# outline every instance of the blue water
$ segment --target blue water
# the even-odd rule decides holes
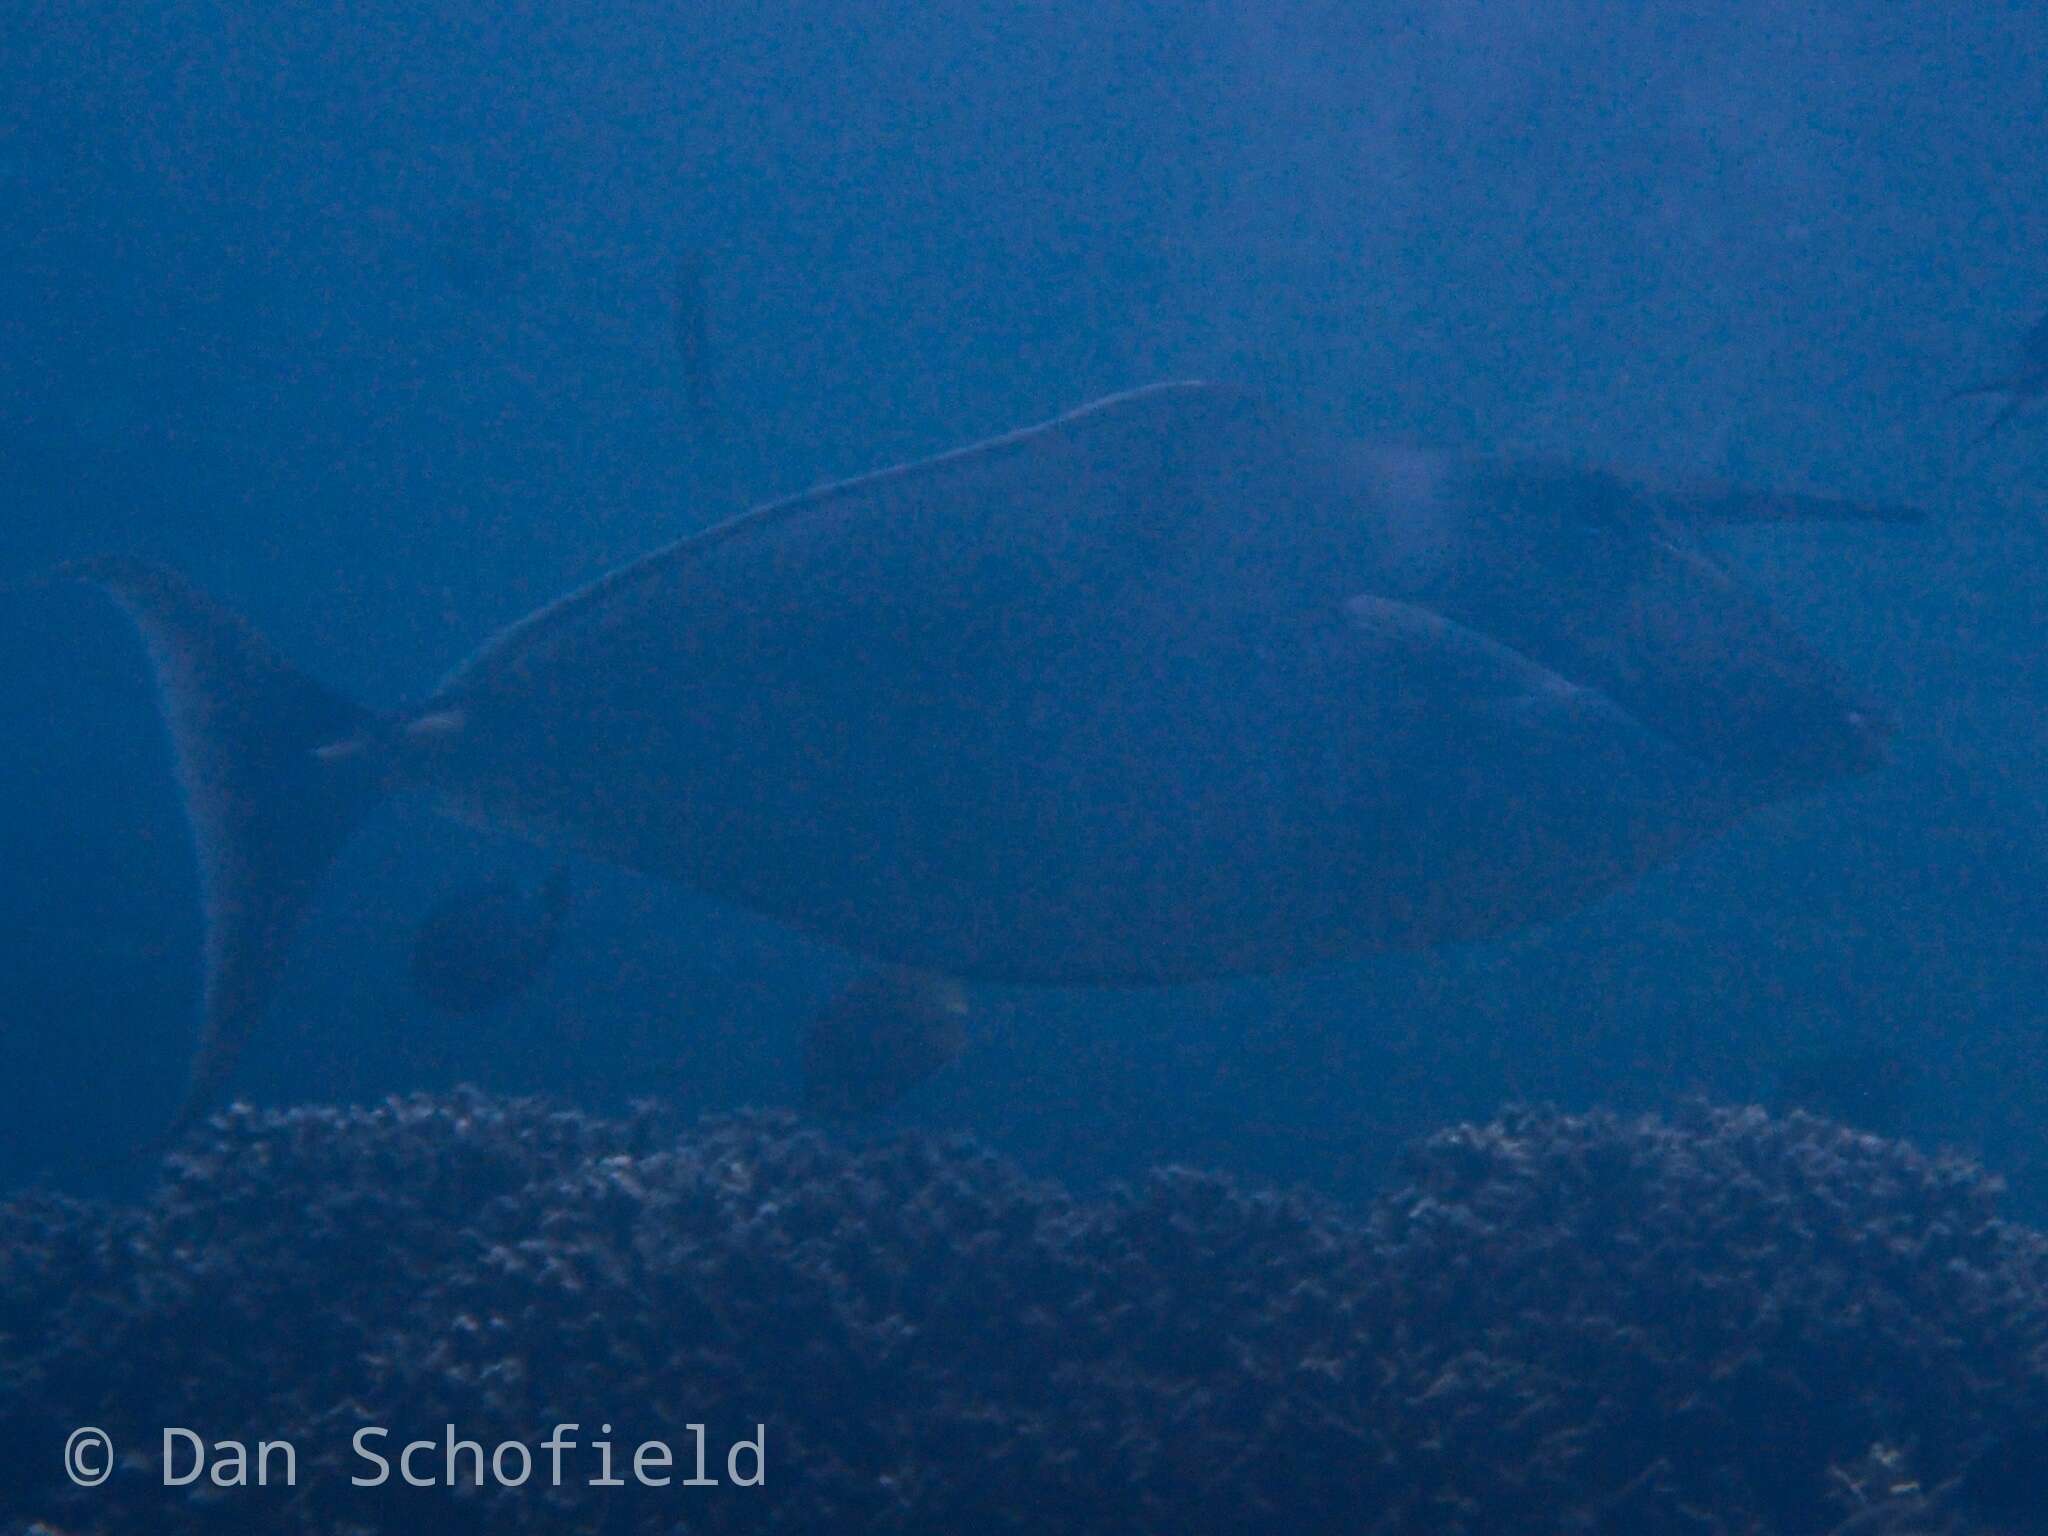
[[[546,1231],[562,1253],[624,1208],[647,1272],[615,1265],[575,1340],[682,1333],[731,1245],[814,1309],[786,1325],[757,1297],[705,1371],[727,1437],[762,1417],[803,1489],[837,1465],[800,1435],[831,1425],[869,1510],[893,1508],[892,1390],[922,1447],[977,1443],[930,1380],[987,1369],[1033,1425],[1045,1307],[1157,1330],[1089,1333],[1102,1373],[1045,1422],[1257,1423],[1329,1476],[1272,1482],[1355,1502],[1315,1432],[1339,1355],[1369,1382],[1379,1326],[1455,1358],[1478,1336],[1686,1419],[1689,1392],[1635,1368],[1641,1338],[1680,1339],[1658,1368],[1684,1377],[1695,1302],[1715,1317],[1701,1402],[1752,1406],[1676,1450],[1641,1413],[1583,1438],[1599,1494],[1666,1454],[1711,1483],[1723,1431],[1754,1505],[1850,1519],[1887,1478],[1969,1472],[1972,1511],[2037,1516],[2048,1258],[1984,1221],[1977,1189],[1882,1146],[1817,1160],[1750,1121],[1692,1120],[1681,1135],[1523,1120],[1562,1196],[1519,1184],[1520,1131],[1434,1151],[1416,1193],[1392,1193],[1404,1144],[1511,1103],[1674,1113],[1690,1101],[1800,1107],[1976,1160],[2009,1182],[2005,1213],[2048,1226],[2048,402],[1982,437],[2000,402],[1950,393],[2007,371],[2048,301],[2048,11],[2022,3],[1416,4],[577,4],[55,0],[0,19],[0,1191],[0,1514],[77,1525],[146,1496],[67,1504],[56,1441],[90,1415],[127,1437],[236,1384],[206,1429],[251,1438],[314,1421],[394,1365],[386,1326],[444,1367],[475,1339],[531,1361],[534,1399],[490,1410],[451,1366],[461,1430],[541,1438],[544,1406],[668,1433],[673,1381],[615,1404],[530,1314],[507,1334],[450,1274]],[[549,1131],[468,1142],[470,1098],[412,1126],[420,1167],[367,1190],[353,1148],[399,1132],[236,1121],[227,1162],[155,1198],[150,1238],[38,1247],[37,1232],[103,1230],[30,1190],[149,1200],[159,1162],[101,1163],[170,1123],[192,1062],[202,939],[195,860],[147,661],[128,623],[83,589],[8,586],[74,556],[136,555],[185,572],[337,692],[382,710],[418,700],[483,638],[569,587],[748,505],[1011,430],[1108,393],[1175,376],[1227,380],[1335,434],[1527,453],[1919,506],[1921,525],[1715,528],[1705,542],[1899,722],[1888,766],[1758,814],[1583,912],[1499,941],[1165,990],[975,988],[971,1049],[826,1158],[759,1174],[781,1201],[750,1212],[752,1161],[788,1156],[784,1121],[740,1122],[711,1171],[670,1165],[609,1206],[566,1153],[469,1228],[471,1197]],[[538,883],[556,857],[397,800],[376,810],[328,871],[231,1092],[261,1107],[352,1104],[467,1084],[607,1115],[652,1098],[676,1117],[796,1103],[802,1028],[859,970],[851,958],[694,892],[577,861],[566,929],[531,989],[466,1018],[432,1010],[407,981],[416,927],[453,892],[502,874]],[[964,1151],[848,1153],[873,1128],[971,1136],[1085,1199],[1163,1163],[1308,1189],[1381,1225],[1238,1239],[1201,1180],[1094,1209],[1130,1262],[1008,1243],[1040,1204]],[[1404,1478],[1425,1488],[1459,1397],[1424,1350],[1384,1378]],[[1605,1335],[1550,1332],[1548,1285],[1598,1321],[1608,1266],[1652,1275]],[[1492,1198],[1570,1236],[1471,1241],[1448,1209]],[[1079,1503],[1045,1529],[1126,1532],[1115,1483],[1084,1458]],[[164,1504],[165,1529],[269,1529],[268,1504]],[[1717,1253],[1656,1244],[1724,1205],[1738,1239]],[[1504,1373],[1475,1423],[1547,1432]],[[391,1528],[472,1530],[458,1502],[390,1505]],[[1240,1328],[1272,1350],[1275,1417],[1246,1392]],[[1316,1270],[1336,1250],[1375,1254],[1378,1291]],[[1980,1312],[1964,1279],[2017,1253],[2014,1281]],[[1764,1172],[1716,1185],[1708,1134]],[[882,1190],[911,1204],[814,1230]],[[560,1295],[538,1263],[503,1306]],[[844,1398],[801,1348],[829,1336]],[[189,1314],[178,1266],[213,1264]],[[1175,1406],[1174,1348],[1203,1359]],[[1849,1444],[1914,1422],[1920,1445]],[[1450,1482],[1490,1487],[1471,1448]]]
[[[1162,993],[992,994],[993,1035],[902,1107],[905,1124],[972,1131],[1035,1170],[1087,1183],[1176,1160],[1362,1195],[1402,1140],[1513,1099],[1630,1107],[1769,1096],[1789,1061],[1847,1051],[1906,1063],[1912,1136],[1969,1148],[2048,1210],[2044,762],[2048,411],[1975,446],[1993,406],[1946,394],[2002,364],[2046,301],[2048,19],[2022,5],[1637,7],[1580,0],[1545,7],[907,6],[282,7],[176,1],[143,9],[60,3],[14,24],[0,64],[0,577],[109,550],[168,562],[254,617],[285,653],[356,699],[414,699],[484,635],[566,587],[748,502],[971,440],[1156,377],[1223,377],[1344,432],[1523,449],[1923,505],[1920,530],[1763,528],[1715,534],[1715,546],[1902,721],[1892,766],[1769,813],[1582,915],[1496,945]],[[235,1079],[254,1102],[349,1101],[467,1081],[601,1108],[649,1094],[693,1110],[791,1101],[798,1023],[851,972],[842,958],[686,891],[588,869],[559,955],[538,988],[502,1011],[460,1022],[429,1014],[403,984],[411,927],[452,885],[542,858],[400,805],[379,811],[326,880],[279,1001]],[[141,650],[111,609],[62,591],[0,601],[0,1180],[131,1190],[141,1175],[62,1170],[163,1123],[182,1090],[198,978],[194,870]],[[698,262],[722,435],[695,424],[669,306],[679,261]]]

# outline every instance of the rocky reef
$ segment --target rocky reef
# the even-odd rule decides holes
[[[1996,1184],[1975,1168],[1798,1115],[1699,1107],[1670,1120],[1525,1111],[1437,1135],[1411,1150],[1399,1188],[1352,1212],[1180,1170],[1086,1200],[1040,1184],[964,1140],[828,1135],[776,1114],[676,1125],[651,1108],[609,1120],[468,1093],[347,1111],[229,1112],[183,1147],[148,1203],[113,1208],[29,1195],[0,1206],[0,1531],[329,1533],[636,1532],[1625,1533],[2023,1532],[2048,1530],[2048,1239],[1999,1219]],[[109,1435],[111,1475],[83,1491],[64,1475],[65,1438],[83,1424]],[[289,1442],[265,1486],[236,1486],[226,1445]],[[445,1477],[447,1428],[480,1451]],[[380,1486],[355,1437],[368,1425],[389,1472]],[[399,1451],[415,1438],[422,1482],[400,1480]],[[164,1426],[193,1431],[164,1465]]]

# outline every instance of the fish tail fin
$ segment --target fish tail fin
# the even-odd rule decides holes
[[[196,849],[204,918],[204,970],[199,1037],[185,1098],[169,1130],[139,1150],[158,1150],[214,1107],[275,989],[294,929],[322,873],[356,826],[386,793],[373,714],[335,695],[284,660],[247,623],[170,571],[144,562],[117,558],[73,562],[53,574],[100,588],[134,620],[150,655]]]

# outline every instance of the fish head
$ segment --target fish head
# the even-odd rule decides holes
[[[1741,637],[1748,643],[1728,647],[1709,665],[1675,665],[1676,656],[1667,650],[1656,657],[1663,665],[1628,703],[1671,739],[1742,788],[1742,798],[1752,804],[1796,796],[1875,771],[1889,763],[1898,725],[1891,713],[1853,688],[1830,659],[1788,632],[1764,633],[1751,629]]]
[[[1471,552],[1438,576],[1439,606],[1576,683],[1599,690],[1660,735],[1746,790],[1743,799],[1768,800],[1871,771],[1887,762],[1895,726],[1887,713],[1862,695],[1842,668],[1682,529],[1639,513],[1625,486],[1602,477],[1518,472],[1477,504]]]

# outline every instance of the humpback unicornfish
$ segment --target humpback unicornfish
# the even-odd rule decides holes
[[[1230,388],[1173,382],[1107,398],[1031,428],[760,507],[625,566],[511,624],[409,711],[382,717],[345,701],[282,660],[247,625],[163,569],[119,559],[69,566],[127,606],[152,650],[199,852],[206,930],[202,1034],[180,1126],[214,1103],[273,990],[292,930],[323,868],[367,810],[392,791],[422,791],[461,819],[700,888],[819,937],[899,975],[1026,984],[1157,984],[1287,969],[1378,950],[1484,938],[1573,911],[1760,806],[1871,768],[1884,758],[1884,718],[1698,544],[1698,521],[1901,516],[1894,508],[1710,487],[1669,487],[1571,465],[1363,446],[1326,439]],[[923,1014],[951,1028],[951,993],[925,989]],[[873,1007],[839,1009],[821,1055]],[[905,1058],[940,1058],[953,1042],[935,1030]]]

